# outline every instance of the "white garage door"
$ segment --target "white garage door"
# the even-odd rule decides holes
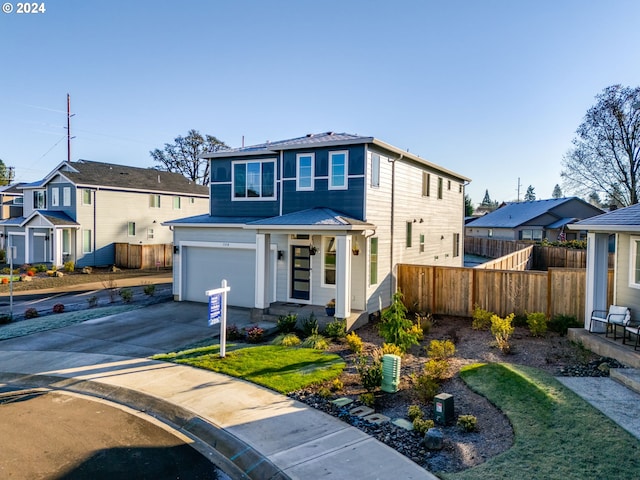
[[[222,279],[226,279],[231,288],[228,297],[228,305],[252,308],[255,304],[255,249],[213,248],[195,247],[182,247],[182,300],[204,302],[208,301],[205,291],[220,287]]]

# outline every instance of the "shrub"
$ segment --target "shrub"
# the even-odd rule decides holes
[[[545,314],[541,312],[535,312],[527,314],[527,324],[532,336],[541,336],[545,334],[547,330],[547,319]]]
[[[582,324],[578,322],[577,318],[574,316],[560,314],[554,316],[549,322],[548,327],[550,330],[558,333],[563,336],[567,334],[568,328],[582,327]]]
[[[424,364],[423,371],[425,375],[430,377],[439,382],[447,378],[448,378],[448,370],[449,364],[447,360],[439,359],[430,359]]]
[[[0,263],[5,263],[6,261],[6,250],[0,250]]]
[[[2,313],[4,314],[0,314],[0,324],[7,324],[11,323],[12,319],[10,315],[6,313]]]
[[[87,298],[87,301],[90,309],[91,308],[96,307],[98,304],[98,299],[96,295],[90,296],[92,297]]]
[[[438,360],[444,360],[451,357],[455,356],[455,347],[454,343],[450,340],[432,340],[429,345],[427,349],[427,357]]]
[[[472,432],[477,430],[477,418],[472,415],[460,415],[457,421],[457,425],[462,428],[466,432]]]
[[[389,354],[400,356],[400,357],[404,355],[404,353],[401,348],[394,344],[388,343],[383,343],[382,348],[382,355]]]
[[[279,316],[277,323],[277,328],[279,332],[285,333],[289,333],[294,331],[296,326],[297,320],[297,314],[289,314],[287,315]]]
[[[370,392],[368,392],[359,395],[359,400],[365,405],[369,407],[373,408],[375,404],[375,397],[374,393]]]
[[[325,337],[320,334],[316,333],[307,337],[300,345],[305,348],[310,348],[318,350],[325,350],[329,347],[329,343]]]
[[[43,273],[47,271],[48,270],[46,265],[42,264],[37,264],[39,265],[35,265],[34,267],[38,273]]]
[[[148,284],[143,287],[143,291],[145,295],[150,296],[154,296],[156,288],[156,285],[154,284]]]
[[[9,267],[4,267],[0,272],[1,273],[5,275],[7,275],[11,273],[11,271]]]
[[[257,325],[253,325],[255,326],[245,327],[246,335],[247,342],[252,343],[259,343],[262,341],[264,333],[264,329],[263,329]]]
[[[1,280],[1,283],[5,285],[9,283],[9,278],[5,277],[4,276]]]
[[[302,332],[305,337],[318,334],[318,323],[315,316],[312,312],[308,319],[303,319],[302,321],[301,328]]]
[[[420,406],[418,405],[413,404],[408,407],[407,414],[409,420],[413,422],[416,418],[423,418],[424,414]]]
[[[231,324],[226,327],[226,339],[230,341],[244,340],[244,333],[240,330],[236,324]]]
[[[53,313],[63,313],[65,308],[63,304],[59,303],[56,303],[53,307]]]
[[[415,321],[417,325],[419,325],[423,332],[428,334],[433,326],[434,322],[433,317],[430,313],[415,313]]]
[[[355,353],[360,353],[363,348],[363,341],[354,331],[346,335],[346,340],[350,350]]]
[[[514,317],[513,313],[504,318],[494,315],[491,318],[491,334],[495,337],[499,349],[504,353],[510,353],[509,336],[514,332],[514,328],[511,323]]]
[[[422,418],[415,418],[413,421],[413,427],[415,432],[422,436],[426,433],[429,429],[434,428],[435,425],[433,420],[426,420]]]
[[[129,303],[132,301],[133,297],[133,291],[129,288],[122,288],[119,293],[120,296],[125,303]]]
[[[329,337],[334,339],[343,338],[346,336],[346,320],[342,319],[336,319],[327,324],[324,333]]]
[[[30,277],[36,276],[35,275],[36,271],[32,269],[28,269],[30,270],[27,270],[26,275]]]
[[[429,375],[424,374],[418,375],[413,374],[414,386],[414,391],[418,399],[424,404],[430,403],[438,392],[439,387],[439,383],[436,379]]]
[[[341,390],[344,388],[344,384],[339,378],[335,378],[331,383],[330,387],[331,391],[336,392]]]
[[[73,272],[75,269],[75,265],[73,261],[68,261],[64,263],[64,271],[67,272]]]
[[[301,341],[298,336],[294,333],[282,333],[275,338],[272,343],[274,345],[279,345],[287,347],[291,347],[300,345]]]
[[[472,316],[473,318],[472,325],[472,329],[477,330],[488,330],[491,325],[491,318],[493,313],[483,309],[479,306],[475,304]]]
[[[38,317],[39,315],[38,311],[35,308],[31,307],[26,310],[24,314],[25,319],[30,319]]]
[[[382,364],[379,353],[373,356],[371,363],[368,362],[367,358],[363,355],[359,355],[356,361],[356,369],[363,387],[369,392],[373,392],[376,388],[380,387],[382,380]]]
[[[400,347],[402,351],[406,351],[413,345],[418,344],[422,332],[418,333],[413,327],[414,325],[412,321],[406,318],[407,309],[402,302],[403,294],[399,291],[393,295],[391,306],[382,313],[382,321],[379,327],[380,334],[388,343],[392,343]]]
[[[332,396],[332,393],[330,389],[326,387],[320,387],[318,390],[318,395],[322,397],[323,398],[328,398]]]

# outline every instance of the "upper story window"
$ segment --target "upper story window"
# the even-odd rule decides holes
[[[453,236],[453,257],[459,257],[460,255],[460,234],[458,233],[454,233]]]
[[[640,237],[631,237],[630,254],[629,277],[629,281],[630,287],[636,288],[640,288]]]
[[[430,196],[430,174],[426,172],[422,172],[422,196]]]
[[[36,209],[46,209],[47,205],[46,204],[46,191],[44,190],[38,190],[33,192],[33,208]]]
[[[51,207],[55,207],[59,206],[59,188],[55,187],[51,189]]]
[[[438,177],[438,194],[437,198],[440,199],[444,198],[443,197],[443,179],[442,177]]]
[[[347,189],[348,187],[347,177],[348,171],[348,152],[346,151],[329,152],[329,189]]]
[[[90,205],[92,204],[92,200],[91,191],[90,189],[83,189],[82,192],[82,204],[85,205]]]
[[[173,197],[173,209],[181,209],[181,197]]]
[[[371,187],[379,187],[380,183],[380,155],[373,153],[371,156]]]
[[[315,158],[313,153],[309,153],[307,154],[298,154],[296,157],[296,190],[301,191],[314,189],[314,162]]]
[[[160,208],[161,204],[161,196],[158,194],[151,194],[149,198],[150,202],[149,204],[150,208]]]
[[[71,206],[71,187],[63,187],[63,206]]]
[[[233,200],[254,199],[275,199],[275,160],[263,160],[261,161],[251,161],[235,162],[233,165],[232,177],[233,189]]]
[[[412,222],[408,221],[407,223],[406,221],[406,247],[408,248],[412,246]]]

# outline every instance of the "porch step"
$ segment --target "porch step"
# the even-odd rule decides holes
[[[630,368],[623,369],[610,369],[610,378],[611,378],[624,385],[631,390],[640,393],[640,369]]]
[[[299,322],[310,317],[312,313],[318,322],[319,329],[322,330],[331,322],[336,319],[331,316],[327,316],[323,306],[313,305],[307,305],[285,302],[275,302],[270,305],[267,313],[258,313],[252,312],[252,320],[270,322],[277,324],[279,317],[291,314],[297,315]],[[361,311],[353,311],[347,321],[347,330],[350,331],[358,328],[368,323],[368,313]]]

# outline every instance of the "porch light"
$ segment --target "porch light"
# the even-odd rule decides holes
[[[282,250],[278,250],[277,252],[277,256],[278,260],[282,260],[284,257],[284,251]]]

